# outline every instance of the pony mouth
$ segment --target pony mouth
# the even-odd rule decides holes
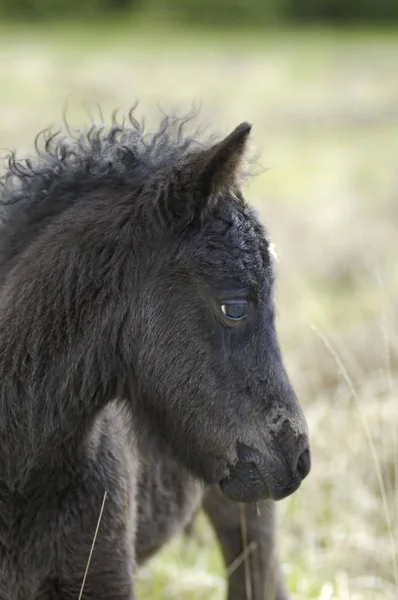
[[[270,499],[277,501],[289,496],[298,489],[302,481],[301,477],[294,474],[284,466],[283,462],[274,458],[271,462],[267,460],[255,449],[240,445],[238,462],[230,466],[228,475],[219,481],[219,486],[223,494],[228,498],[236,502],[250,503]]]
[[[253,463],[238,463],[231,468],[228,476],[219,482],[220,489],[227,498],[236,502],[250,503],[262,500],[269,499],[271,496],[268,486],[259,471],[257,466]]]

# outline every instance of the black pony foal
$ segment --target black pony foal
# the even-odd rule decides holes
[[[228,565],[242,554],[241,517],[245,519],[246,543],[252,544],[249,582],[242,565],[234,571],[229,584],[229,599],[242,600],[248,593],[256,600],[286,597],[274,563],[272,502],[293,493],[311,468],[306,423],[282,363],[274,326],[273,267],[267,235],[242,197],[239,184],[250,126],[243,123],[221,142],[205,145],[182,134],[182,122],[165,119],[159,131],[148,138],[132,115],[128,124],[73,137],[49,137],[34,161],[10,159],[1,194],[0,281],[0,600],[78,600],[133,600],[135,567],[186,524],[202,503],[216,530]],[[89,568],[85,573],[105,491],[106,500]]]

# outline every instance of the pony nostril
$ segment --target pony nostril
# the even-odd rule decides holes
[[[311,466],[310,452],[309,449],[305,449],[299,457],[297,463],[296,469],[297,473],[301,480],[303,480],[308,474],[310,470]]]

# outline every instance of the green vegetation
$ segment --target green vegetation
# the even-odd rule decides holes
[[[360,30],[335,33],[329,30],[271,31],[266,33],[217,34],[122,26],[113,25],[107,28],[7,27],[0,32],[0,146],[30,151],[35,133],[49,125],[59,125],[66,100],[72,123],[87,122],[82,106],[95,114],[98,102],[107,116],[114,107],[128,108],[138,97],[150,127],[158,116],[157,106],[187,112],[195,100],[202,103],[201,121],[226,132],[244,119],[253,122],[254,142],[261,151],[260,164],[268,169],[251,181],[246,195],[259,210],[272,234],[279,254],[278,324],[288,368],[309,420],[313,449],[313,471],[296,495],[279,503],[280,552],[290,587],[298,600],[395,600],[398,596],[398,312],[398,34]],[[177,540],[140,573],[140,597],[144,599],[214,600],[223,598],[224,582],[222,564],[211,533],[203,517],[198,520],[195,536],[190,541]]]
[[[72,18],[81,17],[92,18],[101,15],[115,13],[156,16],[186,24],[201,24],[220,27],[235,25],[268,25],[273,22],[300,21],[352,22],[375,21],[388,22],[392,19],[398,20],[398,3],[394,0],[353,0],[349,2],[342,0],[191,0],[119,0],[0,0],[0,15],[10,18],[27,19],[59,19],[68,16]]]

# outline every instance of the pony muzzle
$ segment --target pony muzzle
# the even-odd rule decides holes
[[[237,502],[249,503],[267,499],[278,500],[285,498],[295,492],[309,472],[311,467],[310,450],[306,436],[301,436],[294,452],[288,452],[284,454],[280,452],[265,456],[257,450],[243,444],[238,444],[238,462],[230,467],[228,476],[220,482],[220,489],[226,497]]]

